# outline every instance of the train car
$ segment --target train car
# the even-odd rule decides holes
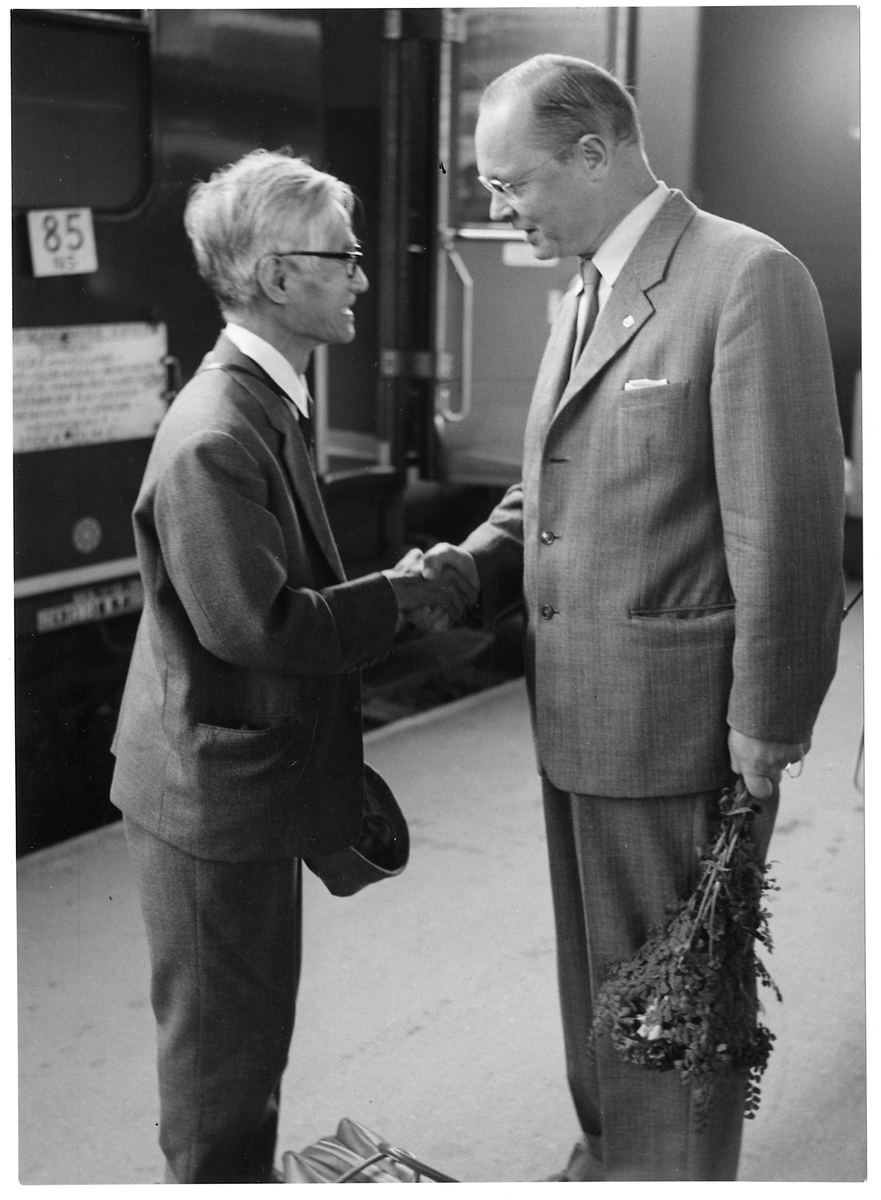
[[[12,11],[13,348],[18,853],[24,853],[116,817],[107,799],[113,758],[108,752],[142,599],[129,520],[155,428],[210,346],[221,321],[207,288],[199,281],[181,220],[190,185],[257,146],[288,147],[354,185],[370,292],[359,299],[357,339],[351,344],[315,352],[311,382],[317,415],[317,463],[332,525],[352,574],[391,563],[409,545],[462,537],[519,475],[520,449],[532,383],[556,303],[573,276],[573,262],[538,263],[515,230],[492,227],[471,146],[476,106],[485,82],[528,55],[546,50],[574,53],[612,69],[637,92],[653,168],[701,204],[767,229],[802,257],[815,275],[826,303],[844,405],[855,374],[854,290],[848,280],[858,267],[858,189],[817,203],[839,233],[833,256],[816,222],[798,245],[791,211],[767,221],[737,211],[738,179],[718,168],[719,137],[726,137],[733,109],[723,103],[713,55],[735,44],[726,25],[736,24],[743,53],[775,46],[758,83],[774,76],[778,61],[801,62],[791,28],[812,30],[810,45],[835,43],[842,63],[856,65],[855,27],[850,9],[739,11],[696,8],[39,10]],[[852,104],[846,72],[809,73],[823,114]],[[850,188],[856,164],[847,138],[823,134],[841,158],[840,176]],[[738,94],[744,104],[762,90],[751,77],[724,81],[724,100]],[[438,670],[463,647],[432,652]]]

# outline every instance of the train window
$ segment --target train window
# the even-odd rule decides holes
[[[139,204],[150,183],[149,38],[144,22],[105,19],[69,21],[19,10],[14,16],[11,32],[13,203],[16,208],[90,207],[100,211],[126,211]]]
[[[533,55],[547,52],[576,55],[611,69],[613,64],[615,28],[615,8],[478,8],[465,10],[467,36],[461,52],[458,121],[458,221],[460,225],[489,223],[489,197],[478,181],[473,142],[479,99],[486,85],[503,72]]]

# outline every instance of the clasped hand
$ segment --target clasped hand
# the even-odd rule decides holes
[[[417,628],[432,632],[441,632],[449,629],[460,620],[465,610],[477,601],[480,591],[480,581],[474,560],[468,552],[447,543],[441,543],[425,553],[417,549],[411,550],[391,569],[384,572],[394,588],[400,611]]]

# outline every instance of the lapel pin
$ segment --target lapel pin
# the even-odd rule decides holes
[[[634,323],[634,317],[631,315],[626,316],[622,323],[625,328],[630,328]]]

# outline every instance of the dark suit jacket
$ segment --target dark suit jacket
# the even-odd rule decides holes
[[[346,582],[299,425],[287,402],[259,380],[221,370],[199,372],[175,400],[157,434],[132,519],[146,597],[113,748],[117,759],[111,794],[114,803],[142,827],[183,850],[211,860],[251,860],[330,852],[352,843],[362,820],[363,779],[359,667],[389,653],[398,611],[391,584],[380,573]],[[223,334],[207,360],[243,366],[267,379]]]
[[[725,785],[730,775],[726,742],[729,724],[748,736],[796,742],[811,729],[835,668],[842,603],[843,451],[825,326],[817,292],[804,267],[778,244],[758,232],[699,211],[675,191],[644,233],[616,282],[571,379],[569,374],[576,295],[564,298],[539,371],[526,432],[523,479],[464,545],[475,555],[488,604],[501,603],[523,588],[528,612],[528,665],[539,765],[562,790],[607,796],[647,796],[693,792]]]

